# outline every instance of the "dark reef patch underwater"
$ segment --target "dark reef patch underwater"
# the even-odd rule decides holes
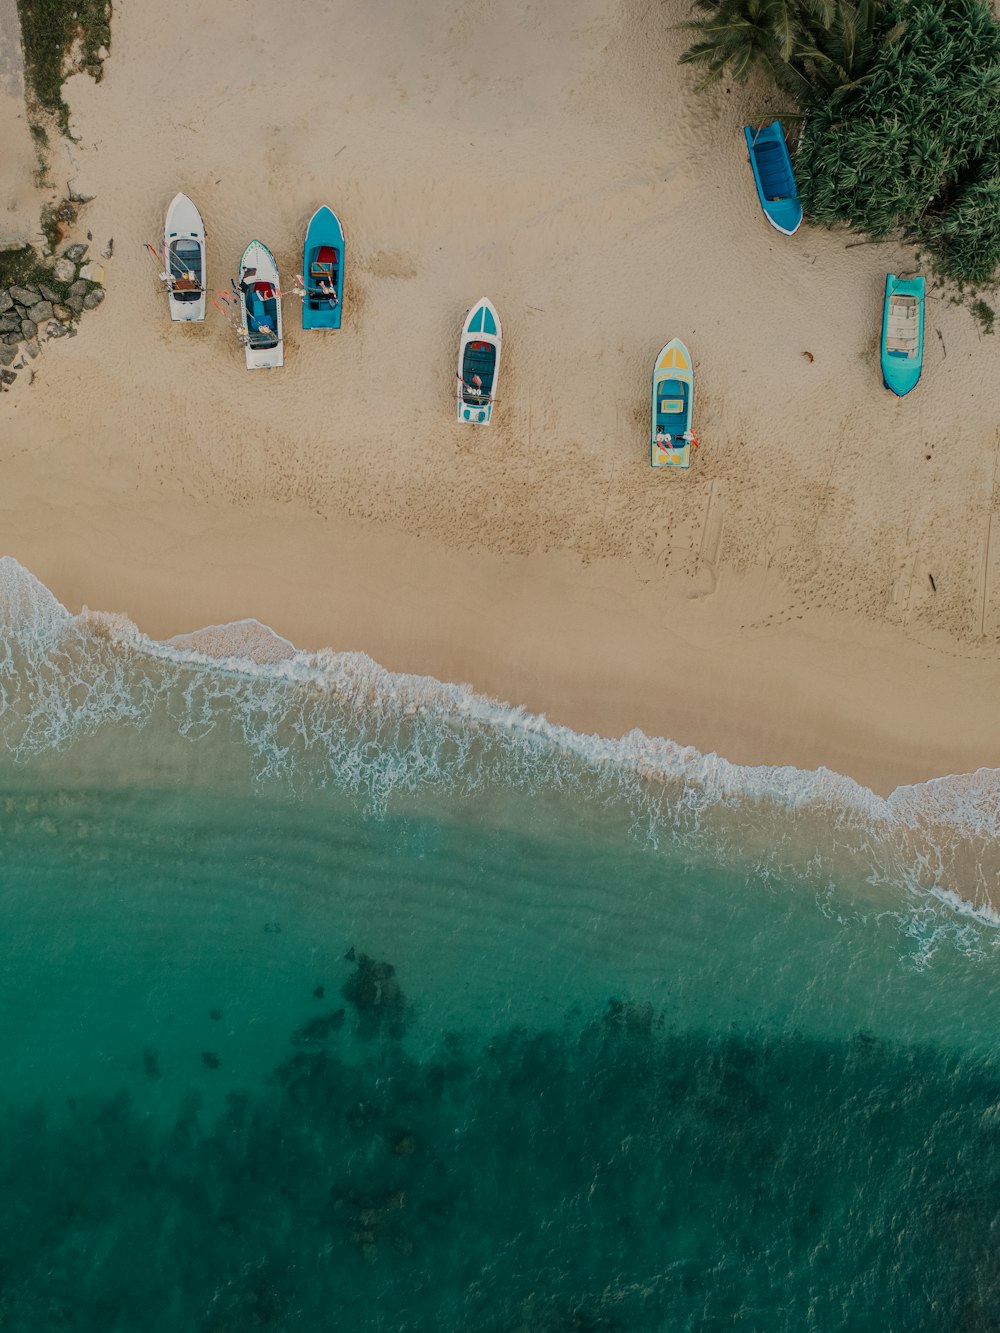
[[[994,1060],[965,1060],[927,1047],[890,1045],[863,1033],[844,1043],[785,1035],[675,1033],[651,1007],[615,1002],[577,1031],[510,1029],[482,1042],[449,1032],[432,1055],[415,1060],[390,1038],[358,1060],[347,1026],[336,1025],[305,1050],[295,1043],[263,1088],[229,1095],[222,1113],[208,1117],[190,1097],[169,1128],[155,1127],[126,1094],[5,1116],[0,1137],[0,1325],[8,1330],[203,1330],[208,1333],[329,1328],[567,1333],[571,1330],[848,1329],[993,1330],[1000,1326],[998,1211],[1000,1188],[1000,1070]]]
[[[992,772],[901,790],[884,802],[834,774],[744,768],[636,734],[617,742],[582,737],[439,682],[390,676],[359,655],[299,654],[256,626],[237,626],[231,658],[150,642],[122,619],[70,615],[21,567],[0,559],[0,1325],[1,1333],[376,1333],[721,1332],[983,1333],[1000,1328],[1000,920],[987,899],[997,884],[1000,783]]]

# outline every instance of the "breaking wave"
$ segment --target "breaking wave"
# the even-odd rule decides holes
[[[958,917],[996,928],[1000,920],[990,901],[990,887],[1000,882],[1000,768],[899,787],[887,799],[825,767],[808,772],[789,766],[745,766],[634,730],[617,740],[581,734],[532,713],[430,677],[392,674],[359,652],[304,652],[254,620],[216,626],[165,642],[151,640],[125,616],[85,610],[74,616],[16,559],[0,558],[0,740],[17,762],[57,753],[110,730],[165,726],[176,738],[203,743],[212,737],[242,748],[253,782],[279,782],[293,791],[329,786],[360,796],[375,815],[407,796],[438,792],[472,799],[505,791],[617,808],[635,834],[654,843],[683,841],[710,847],[713,857],[751,859],[756,870],[807,870],[819,886],[832,882],[832,866],[848,866],[856,882],[894,883],[942,902]]]

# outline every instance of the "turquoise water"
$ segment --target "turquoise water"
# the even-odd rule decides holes
[[[0,1327],[11,1330],[497,1330],[985,1330],[1000,1327],[1000,1107],[998,923],[983,894],[996,878],[997,775],[986,773],[875,798],[834,775],[743,769],[637,735],[615,744],[578,737],[436,682],[393,679],[360,657],[302,656],[250,625],[164,648],[111,618],[72,619],[27,573],[0,561],[0,921]]]

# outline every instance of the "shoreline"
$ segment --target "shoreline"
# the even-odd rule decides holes
[[[103,305],[0,397],[0,544],[70,608],[124,613],[154,639],[253,616],[302,649],[361,650],[386,668],[461,683],[579,730],[615,737],[636,728],[741,764],[831,768],[884,795],[896,786],[1000,764],[1000,388],[993,341],[932,289],[924,381],[902,404],[881,389],[876,345],[884,273],[913,263],[900,243],[848,248],[845,234],[806,227],[786,242],[761,218],[740,130],[762,107],[753,85],[695,99],[675,62],[686,38],[635,0],[597,0],[519,16],[426,0],[387,34],[377,14],[319,4],[294,32],[261,0],[244,17],[184,3],[168,16],[142,0],[115,14],[113,52],[99,85],[78,74],[63,86],[72,114],[92,258],[114,243]],[[284,370],[248,373],[226,320],[210,309],[205,325],[172,328],[145,241],[156,240],[168,200],[186,190],[207,221],[209,286],[222,288],[251,235],[271,245],[284,278],[299,268],[304,220],[324,201],[336,208],[347,234],[343,331],[305,335],[288,305]],[[648,463],[648,380],[654,352],[676,334],[693,350],[699,458],[687,476],[653,475]],[[483,293],[496,302],[506,335],[495,419],[487,430],[454,422],[453,371],[462,312]],[[220,90],[212,55],[237,41],[248,23],[258,36]],[[333,21],[339,45],[334,69],[311,28]],[[469,190],[469,162],[491,164],[478,189]],[[184,41],[190,20],[201,26],[197,53]],[[465,78],[489,53],[491,78]],[[247,152],[227,161],[219,146],[238,142]]]
[[[725,622],[696,603],[636,585],[630,571],[607,561],[584,567],[571,560],[458,552],[397,532],[340,524],[337,533],[274,521],[258,525],[251,544],[230,533],[219,543],[226,559],[206,570],[200,549],[159,560],[156,553],[111,553],[71,572],[45,557],[51,540],[10,552],[70,610],[125,615],[157,642],[245,619],[255,619],[302,651],[362,652],[388,671],[470,686],[479,694],[536,713],[578,732],[615,740],[633,729],[745,766],[823,768],[850,778],[884,798],[898,788],[992,767],[1000,721],[992,664],[914,643],[881,627],[841,620],[725,641]],[[364,580],[327,581],[310,568],[315,560],[333,571],[352,561],[365,570]],[[672,688],[648,690],[661,661]],[[730,582],[726,601],[751,595],[751,585]],[[914,715],[924,719],[918,739],[907,734]],[[949,700],[940,700],[940,680],[950,680]]]

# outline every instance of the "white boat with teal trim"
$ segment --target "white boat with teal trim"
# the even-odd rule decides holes
[[[693,448],[697,448],[697,439],[691,427],[693,408],[693,372],[691,355],[682,340],[673,339],[661,349],[654,362],[652,379],[651,434],[651,466],[686,468],[690,466]]]
[[[501,325],[496,307],[484,296],[466,314],[460,341],[457,380],[457,415],[459,421],[487,425],[491,421],[499,369],[502,337]]]
[[[204,320],[206,312],[205,228],[198,209],[187,195],[179,193],[174,196],[167,210],[164,228],[163,255],[165,271],[162,276],[166,286],[171,320],[177,322],[195,322]]]
[[[245,348],[247,369],[282,367],[283,363],[283,334],[280,287],[276,263],[270,249],[255,239],[246,248],[241,259],[238,286],[241,316],[241,337]]]

